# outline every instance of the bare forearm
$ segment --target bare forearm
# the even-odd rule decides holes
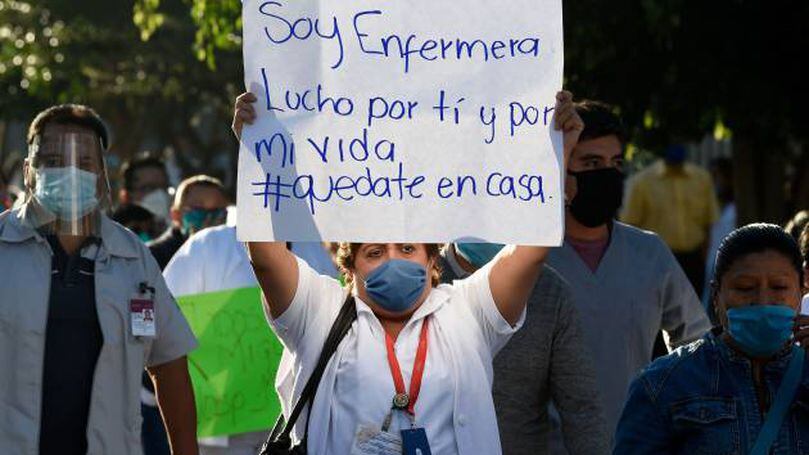
[[[536,282],[548,251],[547,247],[521,246],[514,246],[510,245],[503,249],[494,260],[489,278],[492,294],[496,305],[502,316],[511,324],[516,324],[525,307],[528,298]]]
[[[297,261],[292,253],[288,251],[284,242],[247,242],[248,250],[253,269],[264,294],[266,304],[273,318],[280,317],[291,303],[297,288],[299,271]]]
[[[198,449],[196,437],[197,429],[197,421],[193,390],[188,372],[186,356],[166,364],[154,367],[149,370],[155,385],[156,395],[169,438],[172,454],[177,455],[198,455]]]

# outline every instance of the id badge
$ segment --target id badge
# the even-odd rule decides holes
[[[431,455],[431,452],[425,429],[423,428],[413,428],[411,429],[401,430],[402,442],[403,448],[402,453],[405,455]]]
[[[360,425],[355,435],[350,454],[353,455],[402,455],[402,441],[399,435],[383,431],[381,429],[365,425]]]
[[[140,337],[156,337],[155,307],[153,299],[142,294],[136,294],[130,301],[130,317],[131,329],[133,336]]]

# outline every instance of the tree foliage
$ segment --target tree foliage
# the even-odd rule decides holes
[[[218,155],[234,148],[228,126],[232,102],[241,85],[242,75],[240,54],[235,47],[228,49],[222,36],[211,42],[215,45],[202,61],[195,50],[200,32],[187,3],[159,1],[40,0],[36,2],[0,0],[0,109],[5,120],[16,119],[26,122],[39,110],[48,105],[65,102],[80,102],[93,106],[112,125],[115,151],[124,158],[144,149],[159,149],[172,145],[182,166],[189,172],[209,168]],[[208,62],[215,54],[218,64],[215,71]],[[209,17],[202,11],[200,18]]]
[[[803,151],[809,138],[807,100],[802,62],[809,45],[809,3],[804,0],[617,0],[608,4],[597,0],[565,1],[565,85],[580,97],[596,98],[618,105],[637,145],[654,150],[669,142],[701,139],[705,134],[732,135],[739,147],[737,165],[748,168],[746,178],[758,186],[779,185],[786,176],[784,169],[794,169],[792,188],[809,187],[809,160]],[[227,144],[227,139],[215,139],[199,133],[201,118],[223,123],[216,127],[225,131],[233,97],[241,86],[241,4],[239,0],[130,0],[126,1],[72,0],[0,0],[0,105],[4,117],[29,115],[34,109],[58,101],[86,101],[114,118],[122,136],[133,135],[129,149],[145,131],[157,130],[162,141],[180,148],[192,159],[195,147],[212,150]],[[760,210],[772,203],[786,207],[784,201],[758,200]],[[783,170],[762,174],[760,169],[779,169]],[[774,211],[759,218],[778,217]]]

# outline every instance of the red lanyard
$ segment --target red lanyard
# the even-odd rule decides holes
[[[404,382],[399,363],[394,350],[394,342],[391,336],[386,332],[386,344],[388,361],[396,390],[396,395],[393,400],[394,408],[406,410],[411,416],[415,415],[414,408],[419,394],[426,361],[427,349],[429,317],[425,317],[423,321],[419,338],[419,342],[413,367],[409,394],[405,391]]]

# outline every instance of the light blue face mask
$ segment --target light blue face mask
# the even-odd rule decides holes
[[[392,259],[375,268],[365,280],[366,291],[373,301],[386,310],[395,313],[400,313],[410,309],[416,302],[423,291],[427,280],[427,271],[422,265],[412,261],[397,259]]]
[[[219,225],[225,222],[227,211],[224,209],[215,209],[211,210],[201,209],[192,209],[183,214],[182,219],[182,232],[186,235],[191,235],[205,228]]]
[[[783,305],[750,305],[744,307],[728,309],[727,314],[730,335],[736,343],[744,352],[753,357],[769,357],[775,354],[786,345],[792,335],[796,310]]]
[[[97,177],[95,173],[82,170],[74,166],[42,168],[36,171],[36,183],[34,195],[41,205],[59,218],[65,220],[75,220],[83,217],[92,212],[98,205],[98,200],[96,195],[97,185]]]
[[[481,268],[489,262],[502,250],[505,245],[503,244],[491,243],[454,243],[457,253],[476,268]]]

